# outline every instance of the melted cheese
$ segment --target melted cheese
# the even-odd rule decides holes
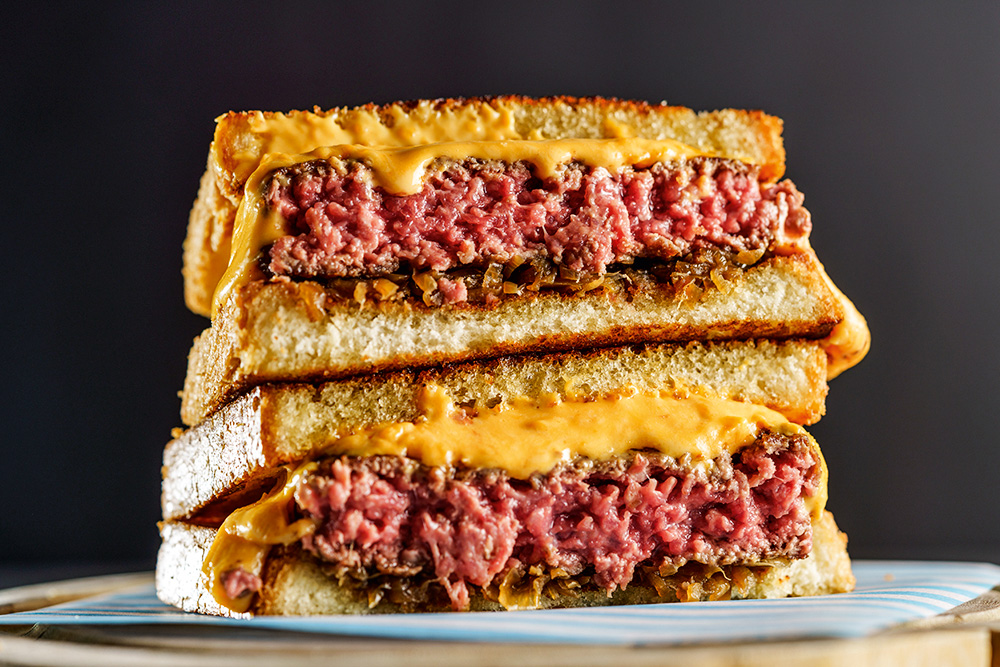
[[[820,342],[827,355],[828,363],[827,380],[832,379],[861,361],[870,349],[870,333],[865,319],[850,300],[835,285],[830,284],[844,311],[845,317],[836,325],[828,336]]]
[[[229,598],[222,583],[222,575],[240,566],[249,573],[259,574],[262,570],[266,557],[271,547],[279,544],[288,545],[298,541],[315,530],[314,522],[305,518],[289,523],[289,517],[294,493],[305,476],[315,470],[317,463],[310,462],[293,470],[285,469],[285,482],[280,481],[274,490],[253,504],[239,509],[230,514],[220,528],[203,562],[202,572],[208,583],[208,588],[219,603],[234,611],[242,613],[248,610],[254,596],[249,594],[241,598]]]
[[[525,138],[516,130],[513,108],[502,103],[469,103],[456,108],[436,108],[433,102],[422,101],[408,111],[401,106],[389,106],[379,113],[372,108],[360,108],[326,114],[299,112],[265,114],[261,112],[251,113],[247,119],[247,132],[235,134],[245,139],[244,145],[232,147],[222,137],[228,130],[225,116],[219,117],[213,151],[217,151],[216,160],[225,168],[231,170],[240,183],[245,181],[258,167],[262,158],[269,154],[303,154],[324,146],[360,144],[371,146],[398,147],[456,141],[493,141]]]
[[[655,163],[706,155],[701,151],[674,140],[626,138],[475,141],[449,142],[416,146],[394,147],[376,147],[354,144],[322,148],[296,158],[295,162],[318,158],[360,160],[371,168],[374,184],[393,194],[400,195],[415,194],[421,190],[426,168],[433,162],[441,159],[458,161],[471,158],[512,163],[522,161],[533,165],[537,176],[547,179],[558,176],[560,168],[571,162],[578,162],[616,172],[626,166],[647,167]]]
[[[237,286],[247,282],[256,268],[256,258],[263,247],[289,233],[285,219],[265,209],[263,187],[269,175],[281,168],[313,160],[359,160],[370,168],[374,185],[394,194],[410,194],[420,191],[427,167],[439,160],[462,160],[470,158],[506,162],[528,162],[534,166],[538,175],[543,178],[554,177],[567,163],[578,162],[616,172],[627,166],[645,167],[660,162],[706,155],[707,154],[677,141],[617,137],[609,139],[498,140],[448,141],[429,144],[376,146],[356,143],[334,145],[295,155],[277,152],[266,154],[246,181],[243,198],[238,208],[233,230],[230,262],[217,286],[213,302],[213,318],[230,292]],[[377,142],[382,135],[367,125],[370,132],[357,131],[354,136]],[[268,142],[268,146],[291,144],[288,140]],[[616,134],[626,133],[625,129],[617,127]],[[417,133],[410,138],[425,138]]]
[[[689,458],[694,467],[708,467],[714,458],[733,453],[753,441],[763,427],[790,436],[804,431],[775,411],[747,403],[694,395],[682,398],[664,394],[617,394],[590,400],[560,400],[556,395],[542,400],[517,399],[492,409],[482,409],[474,416],[467,415],[441,387],[427,385],[419,394],[422,416],[412,422],[392,423],[336,439],[327,450],[328,454],[357,456],[376,455],[404,456],[431,466],[482,468],[501,468],[515,478],[526,479],[536,473],[546,474],[559,464],[582,458],[601,461],[619,457],[632,450],[651,449],[675,459]]]
[[[727,453],[731,455],[752,443],[764,427],[784,435],[803,434],[804,430],[770,409],[746,403],[695,395],[683,397],[625,392],[595,399],[560,400],[556,395],[538,400],[520,399],[470,416],[439,386],[426,386],[421,393],[421,415],[415,421],[387,424],[337,438],[321,455],[390,455],[408,457],[429,466],[500,469],[521,480],[577,459],[608,460],[639,449],[659,452],[696,471],[711,472],[713,460]],[[300,481],[315,469],[316,463],[308,463],[293,470],[287,468],[287,481],[256,503],[232,513],[220,529],[202,568],[217,601],[235,611],[246,611],[251,599],[229,599],[221,583],[221,576],[237,566],[259,575],[271,545],[293,543],[316,528],[313,523],[304,519],[289,524],[289,508]],[[811,516],[818,518],[826,504],[827,472],[819,448],[813,447],[821,462],[820,484],[816,494],[804,499]]]
[[[827,380],[835,378],[841,373],[859,363],[866,355],[870,348],[871,336],[866,320],[853,303],[833,282],[826,272],[822,264],[816,259],[816,263],[824,281],[840,305],[843,312],[843,319],[835,325],[830,334],[819,342],[828,358]]]

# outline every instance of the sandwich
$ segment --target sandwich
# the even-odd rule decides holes
[[[522,608],[816,594],[848,590],[853,583],[844,538],[825,509],[827,473],[819,447],[803,427],[822,417],[828,379],[857,362],[868,348],[864,319],[829,279],[808,243],[811,217],[785,171],[779,120],[758,112],[726,111],[699,114],[683,108],[599,99],[445,100],[284,114],[234,112],[220,118],[184,246],[187,305],[213,321],[193,344],[182,399],[183,423],[164,454],[163,517],[156,583],[162,599],[185,609],[226,615],[351,613]]]

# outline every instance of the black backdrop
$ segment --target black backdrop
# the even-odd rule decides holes
[[[813,242],[832,276],[868,317],[875,342],[866,362],[832,383],[826,419],[812,429],[826,452],[831,474],[831,506],[850,538],[854,555],[1000,560],[1000,505],[996,492],[1000,354],[997,348],[1000,233],[996,211],[1000,166],[1000,4],[853,2],[817,9],[818,3],[525,3],[318,3],[314,6],[249,2],[235,4],[136,2],[120,5],[50,7],[26,2],[0,26],[3,154],[2,463],[0,467],[0,563],[88,560],[152,562],[157,542],[159,456],[177,417],[187,347],[206,322],[184,310],[180,273],[181,243],[216,116],[230,109],[286,109],[424,97],[514,93],[592,95],[659,100],[706,109],[730,106],[762,109],[785,118],[788,174],[806,194],[815,223]]]

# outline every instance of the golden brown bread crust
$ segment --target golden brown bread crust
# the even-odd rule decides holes
[[[814,423],[824,413],[826,389],[826,357],[817,342],[797,341],[746,341],[604,349],[581,353],[528,355],[452,365],[420,371],[408,370],[311,385],[302,383],[264,384],[236,398],[217,412],[167,445],[164,455],[163,518],[172,520],[188,517],[222,494],[282,465],[313,456],[340,435],[385,423],[414,421],[420,414],[420,388],[431,383],[444,388],[456,403],[471,408],[482,405],[491,407],[515,399],[550,395],[603,396],[625,388],[647,391],[691,392],[762,405],[776,410],[797,423]]]
[[[269,615],[322,615],[390,613],[401,611],[396,606],[384,601],[374,607],[324,574],[314,560],[294,551],[274,554],[265,568],[263,589],[251,613]],[[847,537],[838,530],[831,513],[825,511],[813,524],[813,549],[809,557],[772,567],[750,579],[742,593],[737,592],[733,597],[752,598],[775,598],[849,592],[855,583],[846,549]],[[157,594],[162,601],[189,611],[218,615],[247,617],[252,614],[237,614],[221,606],[213,599],[201,574],[201,564],[215,534],[215,529],[165,521],[160,527],[162,542],[156,569]],[[541,597],[539,608],[619,605],[673,601],[670,596],[660,598],[655,588],[634,583],[623,591],[619,590],[609,597],[602,591],[586,591],[574,596]],[[476,591],[469,601],[471,610],[498,610],[499,606]],[[669,590],[675,582],[666,576],[665,581]]]
[[[191,311],[209,316],[213,292],[228,260],[233,223],[248,171],[260,159],[263,140],[254,126],[260,120],[289,119],[293,122],[318,118],[329,119],[341,126],[348,126],[361,114],[376,114],[384,125],[390,125],[399,111],[418,123],[434,124],[436,114],[483,107],[512,109],[517,135],[527,137],[534,131],[547,138],[604,137],[613,134],[609,122],[629,127],[638,137],[658,139],[671,138],[720,156],[753,161],[761,166],[760,178],[767,183],[777,180],[784,172],[785,153],[781,138],[782,120],[759,111],[725,110],[699,113],[684,107],[600,98],[551,97],[534,99],[520,96],[482,98],[425,100],[359,107],[281,113],[269,112],[231,112],[219,117],[205,173],[191,215],[184,250],[185,299]],[[318,146],[309,146],[297,152],[305,152]]]
[[[728,291],[706,290],[696,301],[653,286],[632,295],[597,290],[573,297],[541,293],[503,300],[492,309],[469,304],[420,310],[404,303],[358,304],[327,299],[323,286],[310,282],[251,283],[223,307],[213,325],[194,341],[182,398],[182,422],[194,426],[236,394],[253,385],[275,381],[320,381],[406,367],[427,367],[449,362],[539,351],[577,349],[641,343],[762,338],[824,337],[843,317],[842,307],[827,287],[810,253],[770,258],[748,270]]]

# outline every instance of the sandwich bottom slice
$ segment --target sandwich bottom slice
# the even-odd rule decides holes
[[[244,423],[225,418],[205,421],[168,445],[165,455],[163,543],[157,566],[157,589],[162,600],[187,610],[226,615],[372,613],[406,611],[513,609],[820,594],[847,591],[853,586],[845,539],[826,510],[827,472],[819,446],[805,430],[776,411],[700,387],[638,388],[618,366],[610,378],[606,362],[592,360],[580,374],[605,372],[601,390],[499,394],[486,401],[456,401],[447,375],[470,370],[447,370],[420,386],[416,412],[405,408],[397,419],[386,411],[376,423],[345,428],[313,418],[310,422],[330,434],[289,455],[276,447],[273,423],[294,423],[293,414],[261,419],[262,395],[243,407]],[[514,388],[519,370],[534,375],[538,361],[525,360],[493,388]],[[296,393],[298,410],[308,410],[302,387],[271,387],[268,394]],[[244,443],[242,450],[225,444],[234,432]],[[330,388],[317,387],[312,395],[319,401]]]
[[[524,567],[511,571],[490,587],[470,587],[467,610],[542,609],[710,600],[778,598],[850,592],[855,583],[846,549],[846,536],[838,530],[831,513],[825,511],[811,523],[811,548],[808,556],[797,559],[775,559],[767,563],[708,566],[694,561],[662,571],[652,566],[641,566],[627,587],[608,592],[582,577],[573,578],[554,568]],[[190,612],[236,617],[259,615],[323,615],[391,613],[413,611],[446,611],[453,608],[442,594],[434,595],[433,586],[415,579],[413,586],[419,596],[427,595],[426,602],[416,603],[404,579],[372,579],[369,585],[297,546],[276,548],[262,571],[260,587],[242,612],[233,610],[214,596],[202,567],[217,535],[217,529],[179,522],[161,523],[162,544],[156,570],[157,593],[164,602]]]

